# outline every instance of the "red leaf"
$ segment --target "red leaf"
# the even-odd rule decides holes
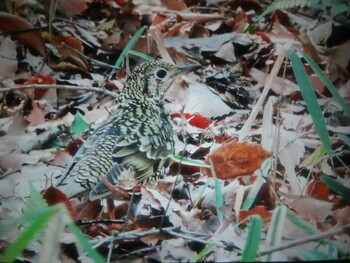
[[[66,207],[70,214],[73,220],[77,220],[77,216],[76,212],[67,196],[57,188],[51,186],[42,192],[43,196],[44,200],[45,199],[49,206],[52,206],[59,203],[63,203]]]
[[[33,76],[29,79],[23,83],[23,85],[40,84],[46,84],[50,85],[51,84],[55,84],[56,82],[55,78],[54,78],[51,76],[42,74],[38,74],[34,76]],[[37,100],[42,98],[47,91],[49,89],[34,89],[34,94],[33,96],[26,91],[29,91],[25,89],[21,89],[21,91],[27,93],[32,99]]]
[[[239,222],[243,221],[244,220],[250,216],[253,215],[257,215],[261,216],[264,220],[269,220],[271,217],[270,213],[268,211],[266,206],[256,206],[256,207],[250,210],[241,210],[239,213]]]
[[[208,128],[209,126],[212,122],[212,120],[208,118],[198,114],[191,114],[187,113],[183,114],[178,113],[170,114],[171,118],[178,118],[185,117],[188,121],[189,119],[189,124],[191,124],[193,126],[203,129]]]
[[[317,174],[313,180],[311,180],[307,187],[307,193],[308,195],[320,200],[328,200],[329,194],[330,194],[330,190],[328,186],[319,180],[319,178],[321,175],[322,174]]]

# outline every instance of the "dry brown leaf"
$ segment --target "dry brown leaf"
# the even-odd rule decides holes
[[[350,206],[348,205],[343,208],[335,210],[331,212],[331,215],[334,219],[337,226],[342,225],[346,225],[350,224],[350,216],[349,218],[350,212]]]
[[[38,105],[35,101],[31,101],[32,109],[30,113],[30,114],[24,117],[26,120],[32,124],[43,124],[45,121],[45,117],[42,111]]]
[[[194,260],[197,255],[197,253],[188,248],[187,243],[184,239],[180,238],[177,239],[165,240],[162,243],[160,254],[161,258],[161,262],[190,262]]]
[[[37,31],[35,31],[31,23],[20,17],[4,12],[0,12],[0,30],[7,34],[11,34],[12,38],[18,40],[22,42],[33,50],[40,54],[42,56],[46,56],[46,49],[45,44],[43,39]],[[26,30],[32,30],[26,32],[16,33],[16,31],[24,31]]]
[[[172,10],[182,11],[186,9],[187,9],[187,7],[186,3],[182,0],[163,0],[162,3],[164,5],[168,8]]]
[[[77,219],[77,215],[75,210],[66,195],[57,188],[51,186],[43,191],[42,193],[43,197],[46,201],[49,206],[52,206],[59,203],[63,203],[66,207],[70,214],[73,219],[75,220]]]
[[[324,221],[330,213],[334,205],[330,202],[323,201],[315,199],[309,198],[299,198],[290,202],[288,206],[292,209],[302,218],[313,223],[318,222],[324,222]]]
[[[91,1],[89,0],[72,0],[74,1],[68,0],[58,0],[57,3],[57,10],[64,14],[68,16],[72,16],[81,14],[87,7],[87,3]],[[43,3],[46,8],[49,9],[51,4],[54,1],[48,0],[42,0]]]
[[[234,178],[239,176],[248,175],[254,173],[261,165],[264,160],[271,156],[271,153],[267,152],[259,145],[244,142],[230,141],[232,142],[225,143],[219,148],[215,150],[206,157],[206,162],[208,163],[212,162],[213,164],[215,173],[217,178],[221,179]],[[212,177],[210,169],[206,168],[202,171],[207,175]]]

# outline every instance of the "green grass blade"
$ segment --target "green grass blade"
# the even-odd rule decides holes
[[[242,210],[249,210],[252,206],[253,205],[257,195],[262,186],[265,182],[265,180],[262,176],[258,176],[256,180],[250,189],[248,194],[242,206]]]
[[[131,49],[128,53],[135,56],[142,58],[145,60],[149,61],[153,61],[154,59],[153,57],[148,55],[141,52],[136,51],[132,50]]]
[[[214,180],[215,182],[215,194],[216,208],[219,221],[222,222],[224,218],[223,215],[223,208],[224,204],[222,190],[221,185],[219,179],[218,180],[215,176]]]
[[[196,160],[177,155],[172,155],[171,158],[175,161],[180,163],[184,165],[189,165],[193,166],[198,167],[210,168],[211,166],[203,161],[199,160]]]
[[[320,181],[324,183],[332,190],[342,197],[345,200],[350,201],[350,188],[347,187],[343,185],[343,184],[329,176],[322,176],[321,178],[320,176]]]
[[[120,68],[126,56],[134,46],[145,30],[146,30],[147,26],[144,26],[137,30],[137,31],[133,37],[130,40],[121,53],[116,62],[114,66],[117,68]],[[113,75],[115,72],[115,70],[113,70],[112,73]]]
[[[265,160],[261,166],[261,168],[262,174],[260,174],[258,175],[256,180],[249,191],[249,192],[242,206],[242,210],[249,210],[252,206],[253,205],[257,195],[262,186],[265,182],[264,176],[265,177],[267,177],[272,164],[272,158],[269,158]]]
[[[281,243],[282,237],[282,233],[286,216],[287,208],[284,206],[279,206],[274,209],[272,217],[267,236],[267,242],[268,247],[272,247],[276,246]],[[277,259],[273,258],[273,254],[269,254],[267,257],[267,261],[272,261]]]
[[[297,216],[292,212],[289,210],[287,210],[286,218],[292,223],[298,227],[303,230],[310,235],[313,235],[318,233],[319,232],[306,223]],[[338,255],[341,259],[345,254],[345,253],[342,248],[341,248],[335,244],[330,240],[326,239],[322,239],[322,241],[334,247],[338,251]]]
[[[349,146],[350,146],[350,137],[347,136],[342,134],[338,134],[338,137],[345,143]]]
[[[200,262],[200,261],[205,255],[209,253],[212,248],[213,248],[214,244],[209,244],[205,246],[200,252],[200,254],[199,252],[194,260],[194,262]]]
[[[309,80],[303,64],[298,56],[294,50],[290,50],[289,54],[289,58],[291,62],[292,68],[301,91],[301,93],[306,104],[307,109],[312,118],[315,128],[320,138],[320,139],[324,146],[326,151],[330,158],[332,158],[332,154],[331,143],[325,121],[320,107],[317,100],[315,93],[311,84]]]
[[[105,261],[99,253],[90,245],[88,241],[84,236],[79,228],[73,223],[70,223],[67,225],[69,230],[74,234],[77,239],[77,241],[80,245],[82,248],[93,261],[95,263],[104,263]]]
[[[341,96],[331,81],[324,73],[319,67],[317,64],[309,55],[302,51],[299,51],[305,59],[309,64],[313,70],[323,83],[324,83],[335,99],[342,107],[346,115],[350,117],[350,107],[346,102]]]
[[[204,186],[202,187],[198,196],[195,201],[194,206],[195,207],[196,207],[203,196],[203,195],[211,180],[211,178],[207,180],[206,181],[206,182]]]
[[[35,237],[37,233],[42,230],[46,227],[47,223],[57,210],[52,208],[50,209],[45,208],[47,209],[42,210],[41,214],[37,216],[36,220],[31,223],[20,235],[15,241],[8,246],[2,259],[0,260],[3,262],[13,262],[23,251],[27,246]]]
[[[263,223],[263,219],[259,216],[254,215],[251,217],[251,221],[249,225],[248,233],[246,242],[242,253],[241,262],[255,262],[257,257],[262,229]]]

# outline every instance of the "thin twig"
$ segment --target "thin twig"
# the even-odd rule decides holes
[[[314,241],[317,241],[330,236],[346,232],[350,230],[350,224],[342,226],[341,226],[322,233],[318,233],[313,235],[302,238],[292,241],[286,243],[281,245],[272,247],[262,251],[260,254],[261,256],[270,254],[274,252],[279,251],[307,243]]]
[[[146,231],[140,232],[135,232],[137,231],[132,232],[128,232],[120,233],[113,237],[110,236],[102,238],[103,239],[90,240],[91,244],[102,244],[108,242],[122,240],[128,240],[139,239],[139,238],[151,235],[155,235],[161,233],[165,229],[175,229],[175,227],[168,227],[170,228],[165,228],[161,230],[159,229],[154,229]]]
[[[52,85],[44,84],[31,84],[29,85],[19,85],[10,87],[0,88],[0,92],[5,92],[13,90],[22,89],[53,89],[74,90],[86,90],[104,94],[105,95],[110,96],[114,98],[118,98],[120,96],[116,93],[110,91],[106,89],[93,87],[87,86],[76,86],[66,85],[50,84]]]
[[[274,252],[280,251],[300,245],[302,245],[310,242],[317,241],[330,236],[343,233],[349,231],[350,231],[350,224],[342,226],[341,226],[322,233],[318,233],[314,235],[312,235],[285,243],[281,245],[275,246],[264,250],[259,253],[259,256],[263,256],[268,255]],[[233,262],[240,261],[242,257],[237,257],[232,259]]]
[[[120,220],[104,219],[100,219],[96,220],[76,220],[75,223],[77,225],[86,225],[102,223],[105,224],[112,224],[116,223],[120,224],[124,223],[124,220]]]
[[[68,49],[77,54],[85,59],[94,63],[100,66],[114,69],[119,70],[120,68],[113,65],[108,64],[101,61],[96,60],[89,57],[80,52],[75,49],[64,43],[62,43],[62,45],[63,47]]]

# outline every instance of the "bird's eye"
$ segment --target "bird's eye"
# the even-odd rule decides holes
[[[156,73],[156,75],[157,77],[162,79],[163,78],[167,75],[167,71],[163,69],[159,69]]]

